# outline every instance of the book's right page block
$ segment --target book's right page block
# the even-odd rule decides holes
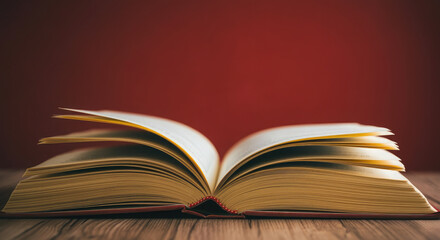
[[[362,125],[357,123],[334,123],[332,124],[318,124],[296,125],[273,128],[261,131],[253,134],[241,140],[237,143],[228,151],[223,160],[220,170],[217,183],[218,184],[223,177],[238,164],[245,159],[267,148],[282,144],[299,141],[319,139],[332,138],[338,137],[339,138],[345,137],[366,136],[392,135],[389,129],[385,128],[366,125]]]

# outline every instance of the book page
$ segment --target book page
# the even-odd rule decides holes
[[[180,149],[162,137],[151,132],[137,129],[125,129],[121,130],[101,129],[93,129],[85,131],[76,132],[65,135],[61,135],[40,139],[39,144],[54,144],[80,142],[112,142],[131,143],[138,144],[154,148],[167,154],[185,166],[184,167],[189,170],[198,181],[202,188],[206,190],[210,188],[206,180],[196,168],[196,167]]]
[[[272,147],[282,144],[299,141],[330,138],[337,138],[362,136],[388,135],[392,134],[389,129],[379,127],[357,124],[359,123],[338,123],[334,124],[318,124],[298,125],[286,126],[268,129],[253,134],[241,140],[237,143],[228,151],[223,160],[220,170],[217,182],[218,185],[224,176],[242,161],[263,150]]]
[[[93,111],[62,108],[65,110],[81,113],[123,122],[127,125],[135,127],[152,132],[168,140],[181,150],[198,168],[198,169],[206,180],[212,191],[215,184],[219,163],[219,156],[213,144],[203,135],[197,131],[181,123],[163,118],[138,114],[104,110],[100,111]]]
[[[300,211],[348,213],[355,214],[361,213],[372,214],[412,214],[433,213],[438,212],[429,203],[425,197],[403,176],[397,171],[341,164],[309,162],[289,163],[282,166],[276,165],[252,173],[239,179],[220,189],[216,196],[229,208],[241,212],[249,210],[258,211]]]
[[[387,138],[375,136],[364,136],[360,137],[334,138],[320,139],[314,140],[304,141],[300,143],[296,142],[290,144],[297,146],[299,144],[310,145],[329,145],[348,146],[363,147],[376,148],[390,150],[399,150],[397,143]],[[288,146],[288,144],[282,146]]]
[[[182,153],[176,146],[160,136],[151,132],[135,129],[113,130],[115,129],[92,129],[84,131],[71,133],[64,135],[53,136],[40,139],[39,144],[55,144],[62,143],[85,142],[101,142],[112,141],[139,144],[155,148],[166,153],[183,162],[190,166],[194,166],[187,160],[187,156]]]
[[[120,209],[138,206],[164,206],[178,204],[183,204],[187,205],[197,201],[208,194],[199,184],[186,167],[169,155],[161,151],[141,145],[124,145],[118,146],[80,149],[58,155],[36,166],[27,169],[24,179],[18,184],[3,211],[8,212],[26,212],[88,210],[92,209],[101,211],[108,208],[115,208]]]
[[[306,162],[315,163],[319,162],[332,163],[336,163],[340,164],[393,170],[400,171],[404,171],[404,166],[396,155],[382,149],[359,147],[312,145],[302,145],[298,146],[293,146],[267,152],[261,155],[255,155],[250,161],[241,161],[234,170],[230,171],[220,182],[217,186],[217,191],[225,185],[251,172],[270,166],[289,163],[300,162]]]
[[[75,170],[91,168],[97,168],[105,166],[110,167],[130,167],[135,168],[137,167],[141,169],[145,166],[163,166],[163,169],[171,169],[175,172],[185,172],[189,177],[191,175],[188,169],[183,166],[180,162],[176,161],[169,155],[157,150],[139,145],[120,145],[122,146],[102,147],[95,147],[75,150],[57,155],[37,165],[28,169],[24,176],[28,176],[35,175],[36,170],[42,169],[52,171],[48,174],[52,174]],[[56,170],[57,168],[62,169],[64,168],[69,170]],[[149,161],[155,164],[149,164]]]

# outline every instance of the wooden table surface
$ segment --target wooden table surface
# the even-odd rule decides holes
[[[83,218],[10,219],[0,218],[0,239],[120,239],[241,239],[245,238],[254,239],[266,238],[271,239],[401,239],[440,239],[440,220],[327,220],[305,219],[211,219],[181,218],[149,218],[139,217]],[[440,173],[413,173],[406,175],[425,195],[435,207],[440,208]],[[20,178],[22,171],[0,171],[0,206],[3,206],[13,188]]]

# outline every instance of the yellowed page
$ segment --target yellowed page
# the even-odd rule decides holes
[[[110,147],[92,148],[76,150],[56,156],[34,167],[28,169],[24,178],[16,187],[3,211],[11,212],[57,211],[78,208],[96,208],[113,206],[126,207],[134,205],[142,205],[147,206],[152,205],[189,204],[197,201],[208,194],[185,167],[169,155],[158,150],[140,145],[124,145]]]
[[[39,144],[57,144],[62,143],[85,142],[97,142],[114,141],[118,142],[139,144],[151,147],[163,152],[174,158],[185,166],[199,182],[207,193],[209,192],[209,186],[205,179],[197,168],[187,156],[173,144],[162,137],[158,135],[148,131],[133,129],[114,130],[108,129],[92,129],[90,130],[71,133],[66,135],[62,135],[44,138],[39,141]]]
[[[372,148],[340,146],[310,145],[299,146],[289,147],[267,152],[267,153],[239,162],[232,170],[228,172],[225,176],[217,185],[217,190],[229,182],[234,181],[235,178],[242,176],[257,169],[282,163],[303,162],[319,162],[336,163],[350,165],[363,166],[386,169],[390,169],[400,171],[404,171],[404,165],[400,162],[400,158],[385,150]]]
[[[237,143],[228,151],[223,160],[218,179],[217,184],[235,167],[242,161],[263,150],[275,146],[292,142],[307,140],[333,138],[338,138],[362,136],[388,135],[392,134],[389,129],[379,127],[357,124],[359,123],[337,123],[335,124],[319,124],[297,125],[279,127],[265,130],[255,133],[245,138]]]
[[[279,167],[275,166],[251,173],[223,188],[218,189],[217,198],[229,208],[241,212],[251,209],[256,210],[284,211],[288,210],[295,211],[315,211],[338,212],[357,213],[410,214],[432,213],[437,212],[418,189],[413,186],[406,178],[396,171],[365,167],[354,166],[342,164],[318,163],[302,163]]]
[[[209,186],[212,192],[215,185],[219,162],[219,156],[213,144],[203,135],[197,131],[181,123],[166,119],[152,116],[130,113],[104,110],[98,111],[94,111],[62,108],[66,110],[108,119],[116,121],[112,123],[120,124],[118,122],[119,120],[123,124],[135,127],[152,132],[166,139],[172,143],[186,154],[190,160],[192,160],[206,179]],[[88,119],[75,118],[79,120],[86,120]]]
[[[53,144],[62,143],[85,142],[113,141],[131,143],[144,145],[155,148],[166,153],[182,162],[187,164],[188,166],[192,166],[191,162],[188,162],[187,157],[173,144],[156,134],[146,131],[134,129],[125,129],[121,130],[109,129],[92,129],[84,131],[71,133],[64,135],[53,136],[40,139],[39,144]]]
[[[355,137],[337,138],[333,138],[313,140],[298,142],[291,143],[290,145],[294,146],[305,145],[330,145],[347,146],[362,147],[377,148],[389,150],[399,150],[397,143],[393,141],[383,137],[373,136],[365,136],[361,137]],[[290,144],[286,144],[285,147]]]

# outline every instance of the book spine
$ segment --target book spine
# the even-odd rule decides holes
[[[211,200],[217,203],[222,209],[231,214],[239,214],[237,210],[234,210],[230,209],[223,204],[219,199],[213,196],[206,196],[194,203],[188,205],[189,208],[194,208],[203,203],[207,201]]]

